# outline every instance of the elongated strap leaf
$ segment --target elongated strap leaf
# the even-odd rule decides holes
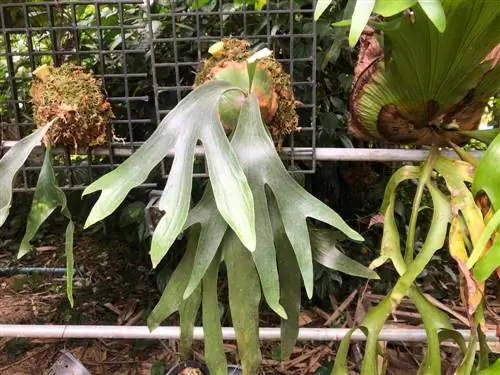
[[[313,292],[313,267],[311,249],[306,217],[315,218],[336,227],[352,239],[360,241],[364,239],[355,231],[348,226],[341,217],[322,202],[311,195],[292,178],[284,167],[271,139],[265,128],[260,115],[257,98],[251,93],[243,106],[240,117],[242,126],[238,125],[235,131],[231,142],[248,178],[253,194],[262,194],[262,186],[268,186],[275,196],[287,235],[294,250],[304,282],[307,293],[310,298]],[[260,278],[264,277],[258,267]],[[259,198],[263,209],[263,199]],[[263,226],[268,222],[266,217]]]
[[[229,229],[222,243],[223,258],[226,265],[229,291],[229,300],[232,322],[235,330],[239,356],[241,358],[243,370],[243,375],[253,375],[257,373],[261,360],[259,333],[259,307],[261,294],[259,278],[250,253],[245,248],[241,243],[236,235]]]
[[[316,5],[314,13],[314,20],[317,21],[328,7],[329,7],[332,2],[332,0],[318,0],[316,4]]]
[[[371,279],[379,279],[379,276],[372,270],[364,266],[358,262],[347,256],[339,250],[338,245],[339,247],[337,236],[335,231],[328,229],[318,229],[310,225],[309,233],[310,237],[314,260],[326,267],[349,275]]]
[[[446,17],[440,0],[417,0],[422,8],[431,21],[436,27],[440,32],[444,32],[446,25]]]
[[[363,30],[368,22],[370,16],[375,6],[375,0],[362,0],[364,1],[357,0],[352,17],[351,26],[349,36],[349,44],[352,48],[355,46]]]
[[[459,134],[467,136],[478,140],[487,144],[490,144],[500,132],[500,129],[490,129],[486,130],[466,131],[458,131]]]
[[[160,208],[167,213],[156,230],[152,241],[151,256],[154,267],[158,264],[177,237],[185,223],[188,213],[191,189],[193,151],[199,139],[204,145],[209,173],[218,209],[222,216],[240,238],[247,248],[254,251],[256,242],[253,205],[253,198],[245,176],[230,146],[218,116],[218,107],[219,99],[225,92],[235,88],[226,82],[218,81],[204,84],[192,92],[185,98],[169,113],[149,139],[129,158],[113,171],[100,178],[85,189],[84,194],[89,194],[101,190],[101,195],[91,211],[85,225],[87,227],[106,217],[114,211],[124,199],[130,190],[146,180],[150,172],[167,154],[170,149],[175,148],[174,164],[164,193],[160,202]]]
[[[389,17],[397,14],[407,9],[412,7],[418,0],[400,0],[396,1],[392,0],[377,0],[374,8],[373,12],[381,15],[384,17]]]
[[[0,160],[0,228],[4,223],[8,216],[11,205],[12,197],[12,186],[15,175],[25,162],[31,152],[37,145],[39,146],[42,139],[50,127],[52,123],[51,123],[39,128],[34,132],[16,143]]]
[[[337,351],[335,362],[334,366],[332,370],[331,375],[349,375],[349,370],[347,362],[347,358],[350,344],[350,340],[354,331],[357,329],[353,328],[349,330],[341,341],[340,345]]]
[[[500,210],[500,184],[497,182],[500,181],[500,168],[497,167],[500,165],[500,133],[489,146],[479,164],[477,167],[476,172],[472,186],[472,190],[475,195],[482,191],[486,193],[495,211]]]
[[[223,347],[223,342],[220,313],[218,299],[218,288],[217,284],[220,261],[221,256],[219,252],[212,261],[202,282],[203,294],[203,305],[202,309],[203,313],[203,321],[205,358],[211,374],[216,375],[227,375],[227,362]]]
[[[152,331],[157,328],[160,324],[172,314],[180,309],[183,301],[183,295],[189,280],[190,275],[192,271],[193,263],[196,251],[197,243],[200,232],[199,226],[195,226],[189,230],[187,248],[183,257],[169,280],[167,285],[159,301],[149,316],[147,321],[149,329]]]
[[[294,255],[293,249],[288,239],[282,222],[277,204],[271,192],[268,194],[269,204],[269,210],[274,236],[279,274],[281,303],[284,308],[287,315],[287,319],[281,318],[281,345],[280,349],[281,360],[287,359],[292,353],[298,336],[299,328],[299,321],[301,297],[301,283],[300,270]]]
[[[255,208],[256,230],[258,234],[256,250],[252,256],[260,278],[264,295],[269,306],[281,317],[286,318],[286,313],[280,303],[279,280],[276,258],[276,253],[265,188],[265,180],[263,180],[261,170],[267,168],[267,165],[258,165],[256,160],[261,158],[255,154],[261,152],[257,149],[261,142],[269,139],[263,126],[259,106],[255,99],[256,107],[249,104],[256,96],[252,95],[243,105],[235,132],[231,143],[247,177],[254,199]],[[247,138],[248,134],[244,129],[252,129],[261,126],[263,139]]]
[[[74,304],[72,291],[74,266],[73,255],[73,243],[74,225],[72,221],[71,215],[67,207],[67,202],[65,194],[57,185],[53,167],[51,149],[47,148],[45,155],[44,160],[37,183],[31,209],[28,217],[26,230],[19,249],[18,258],[20,258],[29,252],[31,248],[30,241],[34,238],[40,227],[47,219],[57,207],[60,207],[61,214],[69,220],[65,234],[65,246],[67,285],[67,296],[71,306]]]
[[[188,358],[191,350],[193,339],[193,332],[197,316],[202,299],[201,292],[201,286],[199,286],[188,298],[182,301],[179,309],[181,333],[180,340],[180,351],[184,358]]]
[[[419,253],[411,263],[407,265],[407,270],[399,279],[390,293],[374,308],[367,314],[362,324],[368,331],[364,360],[362,366],[361,375],[369,375],[377,373],[377,338],[383,325],[393,308],[397,306],[403,297],[409,293],[413,283],[417,277],[423,270],[437,250],[441,249],[444,243],[446,237],[448,224],[451,218],[451,210],[450,205],[444,194],[431,184],[426,184],[429,190],[434,204],[434,210],[428,234],[422,248]]]
[[[496,240],[493,244],[488,250],[478,261],[475,265],[473,270],[474,272],[474,277],[477,281],[481,283],[486,281],[500,265],[500,240]]]
[[[227,228],[227,224],[219,213],[215,203],[210,183],[209,183],[206,188],[201,200],[191,211],[186,222],[185,228],[189,227],[197,223],[201,224],[201,230],[196,251],[193,267],[189,281],[184,294],[184,298],[188,298],[198,285],[204,276],[213,259],[220,245]]]

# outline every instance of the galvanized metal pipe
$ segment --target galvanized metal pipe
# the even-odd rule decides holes
[[[310,160],[314,157],[318,161],[377,161],[381,162],[396,161],[421,161],[426,159],[428,154],[427,150],[421,149],[417,150],[413,149],[386,149],[364,148],[316,148],[313,152],[313,149],[308,147],[293,147],[295,148],[284,147],[281,152],[282,159],[291,159],[293,155],[294,160]],[[124,157],[132,155],[131,146],[117,145],[112,147],[113,155]],[[110,150],[102,147],[91,150],[94,155],[108,155]],[[195,157],[204,157],[204,150],[202,146],[196,146]],[[448,150],[443,150],[442,154],[449,157],[456,158],[458,157],[454,151]],[[11,147],[18,141],[4,141],[1,146],[6,149]],[[484,153],[483,151],[471,151],[470,154],[477,158],[481,158]],[[170,158],[175,154],[175,150],[171,149],[167,154]],[[142,143],[134,143],[134,147],[139,147]],[[55,149],[54,151],[63,151],[65,149]]]
[[[180,327],[172,326],[159,327],[151,333],[147,326],[116,326],[72,325],[0,325],[0,337],[25,338],[56,338],[60,339],[79,338],[126,339],[180,339]],[[299,329],[298,341],[340,341],[350,330],[342,328],[303,328]],[[384,328],[378,338],[383,341],[426,342],[427,336],[424,329],[417,328],[413,329],[403,328]],[[280,328],[260,328],[259,336],[262,341],[275,341],[280,339]],[[224,340],[235,340],[235,333],[233,328],[223,327],[222,332]],[[202,327],[194,327],[194,340],[203,340],[204,336]],[[359,341],[365,341],[365,335],[358,329],[352,336],[352,340]],[[487,331],[486,340],[490,342],[498,341],[495,331]],[[467,341],[470,337],[470,330],[457,330]]]

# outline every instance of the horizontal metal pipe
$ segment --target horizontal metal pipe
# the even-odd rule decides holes
[[[28,274],[39,274],[37,273],[46,274],[66,274],[66,268],[50,267],[0,267],[0,275]]]
[[[71,325],[0,325],[0,337],[49,338],[57,338],[61,339],[78,338],[125,339],[180,339],[180,327],[170,326],[159,327],[152,332],[145,326],[117,326]],[[401,328],[384,328],[379,335],[379,341],[426,342],[427,336],[424,329],[417,328],[413,329]],[[340,341],[350,329],[338,328],[301,328],[299,330],[298,341]],[[275,341],[280,339],[280,328],[260,328],[259,336],[262,341]],[[222,332],[224,340],[235,340],[235,333],[233,328],[223,327]],[[203,340],[203,327],[194,327],[194,340]],[[359,341],[365,341],[365,335],[358,329],[352,336],[352,340]],[[489,330],[486,334],[486,340],[490,342],[498,341],[495,332]],[[457,330],[467,341],[470,337],[470,330]]]
[[[402,149],[386,149],[364,148],[315,148],[315,159],[321,161],[377,161],[381,162],[396,161],[421,161],[426,159],[428,154],[428,150]],[[299,147],[292,148],[288,147],[284,147],[281,151],[281,156],[285,159],[292,159],[292,155],[295,160],[311,160],[313,157],[313,148]],[[114,145],[110,148],[115,156],[130,156],[132,145]],[[93,155],[108,155],[111,151],[107,148],[101,148],[92,149]],[[202,146],[196,146],[195,157],[204,157],[204,151]],[[442,155],[454,158],[458,157],[456,153],[450,150],[443,150]],[[6,149],[11,147],[18,141],[2,141],[2,147]],[[477,158],[481,158],[484,153],[483,151],[472,151],[468,153]],[[175,150],[171,149],[166,155],[170,157],[174,156]],[[133,143],[134,148],[140,147],[141,143]],[[57,149],[54,151],[65,151],[62,149]]]

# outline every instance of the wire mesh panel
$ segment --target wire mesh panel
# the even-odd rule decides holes
[[[33,71],[43,64],[58,66],[67,63],[73,63],[93,71],[100,80],[106,95],[111,103],[115,117],[108,130],[106,146],[82,151],[75,155],[64,149],[57,149],[55,167],[60,186],[69,189],[81,189],[120,163],[149,137],[159,122],[192,88],[195,72],[201,59],[207,57],[208,46],[224,37],[235,36],[249,40],[254,47],[269,46],[291,75],[297,99],[303,103],[300,113],[301,132],[285,141],[285,146],[306,147],[309,160],[301,159],[300,166],[304,172],[314,171],[313,158],[315,113],[315,26],[312,20],[313,7],[311,3],[297,0],[242,3],[238,0],[153,1],[133,0],[87,1],[27,1],[12,0],[0,2],[0,130],[2,155],[10,146],[34,129],[29,91]],[[43,159],[43,149],[33,152],[15,183],[15,191],[33,190]],[[159,171],[151,176],[151,186],[163,179]],[[295,162],[292,152],[291,169],[295,170]]]

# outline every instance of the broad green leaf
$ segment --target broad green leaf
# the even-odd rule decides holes
[[[316,22],[330,5],[332,2],[332,0],[318,0],[316,4],[315,10],[314,13],[314,19]]]
[[[487,130],[465,131],[458,131],[459,134],[473,138],[478,140],[484,143],[489,144],[494,140],[499,133],[500,129],[487,129]]]
[[[500,184],[498,183],[500,180],[500,168],[497,167],[500,165],[500,135],[497,135],[493,142],[489,146],[479,164],[477,167],[476,172],[472,186],[472,190],[475,195],[481,192],[486,193],[495,211],[500,210]]]
[[[339,245],[338,232],[328,229],[320,229],[314,228],[311,224],[309,232],[314,260],[326,267],[350,275],[370,279],[379,279],[379,276],[372,270],[364,266],[358,262],[350,258],[340,251],[338,247]]]
[[[497,83],[498,67],[490,71],[492,63],[482,63],[485,58],[499,42],[498,25],[500,21],[500,9],[494,1],[484,0],[471,1],[461,0],[441,0],[442,8],[437,0],[422,1],[419,6],[413,7],[415,22],[405,20],[396,28],[384,26],[384,48],[390,47],[390,53],[383,59],[372,50],[373,61],[360,62],[353,90],[352,116],[349,125],[352,131],[370,138],[384,139],[394,143],[405,144],[409,143],[428,144],[434,142],[436,134],[428,124],[437,122],[441,127],[455,123],[459,129],[440,132],[443,138],[450,138],[457,143],[463,138],[456,130],[473,130],[479,123],[483,108],[497,89],[493,82]],[[444,15],[446,18],[446,29],[442,33],[433,24],[428,15],[437,23],[439,28],[444,28]],[[459,112],[458,108],[467,110],[467,114]]]
[[[210,373],[214,375],[227,375],[227,362],[223,347],[223,341],[218,299],[218,286],[217,284],[220,261],[220,251],[212,261],[202,281],[202,303],[205,357]]]
[[[185,229],[197,223],[201,225],[201,229],[197,245],[193,266],[187,287],[184,293],[184,298],[188,298],[197,287],[204,276],[213,260],[226,231],[227,225],[217,209],[210,184],[208,183],[201,200],[191,211],[186,222]]]
[[[446,17],[440,0],[418,0],[419,4],[422,8],[426,14],[435,26],[441,33],[445,31],[446,25]]]
[[[73,242],[74,226],[67,206],[67,202],[65,194],[57,185],[52,162],[52,156],[51,149],[47,148],[45,155],[44,160],[37,183],[31,208],[27,221],[26,231],[21,242],[18,254],[18,259],[22,257],[29,252],[31,248],[30,241],[34,238],[40,227],[54,211],[59,206],[61,214],[69,220],[65,234],[65,248],[67,284],[67,297],[72,307],[74,303],[72,291],[73,271],[74,264],[73,257]]]
[[[4,224],[8,216],[11,205],[12,197],[12,186],[15,175],[25,162],[34,147],[39,146],[42,139],[50,127],[52,123],[46,125],[37,129],[36,131],[17,142],[0,160],[0,227]]]
[[[236,89],[227,82],[217,81],[207,83],[192,92],[185,98],[169,113],[149,139],[130,157],[116,169],[97,180],[84,190],[85,195],[101,190],[101,195],[91,211],[85,225],[87,227],[103,219],[113,212],[125,198],[130,190],[144,182],[153,168],[164,158],[169,150],[173,148],[176,152],[168,180],[158,207],[165,212],[153,235],[151,250],[151,257],[154,267],[158,264],[182,230],[188,214],[192,182],[194,149],[199,139],[204,145],[209,174],[218,210],[249,250],[254,250],[256,240],[254,222],[253,199],[244,174],[230,146],[219,119],[218,110],[219,99],[226,91]]]
[[[285,168],[263,123],[260,115],[258,102],[254,94],[250,94],[242,109],[239,124],[234,133],[231,143],[246,174],[254,196],[256,196],[257,225],[263,232],[259,231],[259,239],[264,245],[263,249],[258,244],[254,257],[266,294],[266,283],[270,288],[274,288],[274,296],[276,296],[277,285],[277,272],[271,271],[275,274],[263,274],[264,266],[269,271],[271,266],[275,270],[274,247],[269,241],[269,216],[264,211],[267,207],[265,196],[265,187],[269,188],[276,200],[287,236],[294,250],[308,296],[311,297],[313,292],[313,267],[311,247],[307,224],[308,217],[320,220],[340,230],[352,239],[362,241],[363,239],[358,233],[349,227],[341,217],[322,202],[312,196],[293,179]],[[264,265],[263,258],[271,260],[273,265]],[[276,280],[274,285],[264,280],[272,277]],[[267,291],[266,299],[269,303],[268,295],[271,291]]]
[[[239,356],[241,359],[243,370],[243,375],[252,375],[257,374],[261,360],[259,333],[259,308],[261,296],[259,277],[250,254],[232,231],[229,229],[222,243],[223,256],[227,271],[228,286],[229,292],[229,302],[233,326],[235,330]]]
[[[165,289],[162,293],[161,298],[149,316],[147,322],[150,332],[157,328],[160,324],[172,314],[180,309],[183,299],[183,295],[189,280],[192,270],[198,240],[200,233],[200,229],[198,225],[189,230],[188,237],[187,248],[185,253],[169,280]]]
[[[288,239],[282,222],[280,216],[277,204],[272,194],[268,194],[270,216],[274,235],[279,274],[281,303],[286,312],[287,318],[281,318],[281,342],[280,349],[281,361],[289,358],[293,351],[298,336],[299,328],[299,321],[301,297],[301,280],[299,268],[293,252],[293,249]]]
[[[475,265],[473,269],[474,278],[480,283],[485,282],[500,265],[500,240],[496,240],[493,244],[488,250],[478,261]]]
[[[397,14],[407,9],[412,7],[418,0],[377,0],[374,7],[373,12],[381,15],[384,17],[389,17]]]
[[[351,26],[349,34],[349,45],[354,48],[361,34],[367,23],[374,8],[375,4],[375,0],[357,0],[352,17]]]
[[[495,375],[500,374],[500,359],[497,359],[494,363],[493,365],[492,365],[488,368],[481,371],[476,374],[479,375]]]
[[[201,286],[198,286],[188,298],[182,301],[179,309],[180,323],[181,334],[180,339],[180,352],[186,360],[190,355],[193,339],[193,332],[197,316],[200,306],[202,298],[201,291]]]

